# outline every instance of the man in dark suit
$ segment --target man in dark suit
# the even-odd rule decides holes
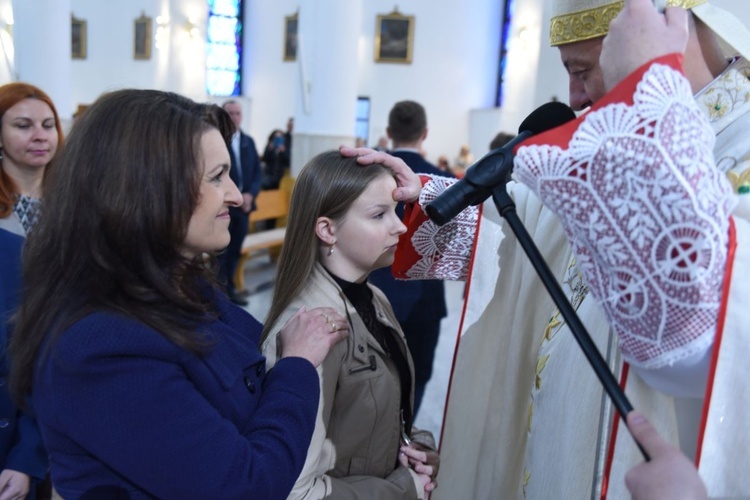
[[[392,276],[390,267],[377,270],[370,274],[370,282],[381,289],[385,293],[392,305],[396,316],[403,330],[414,361],[415,375],[415,391],[414,414],[416,415],[427,383],[431,376],[435,350],[439,335],[441,319],[447,314],[443,282],[438,280],[406,281],[398,281]],[[389,114],[387,133],[391,140],[393,147],[390,154],[402,159],[414,172],[450,176],[424,159],[420,152],[428,131],[425,110],[419,103],[412,101],[402,101],[395,104]],[[402,219],[404,212],[403,202],[398,204],[397,212]]]
[[[240,257],[242,244],[245,236],[248,232],[249,222],[248,214],[255,209],[254,200],[261,188],[262,176],[261,164],[254,141],[251,137],[241,131],[242,113],[242,106],[238,101],[230,100],[224,103],[223,108],[227,111],[236,127],[229,149],[231,160],[230,178],[235,182],[242,194],[243,200],[242,207],[229,207],[230,221],[229,227],[230,237],[230,244],[220,256],[220,276],[226,283],[227,292],[230,300],[236,304],[244,306],[248,304],[247,300],[237,295],[234,286],[233,277]]]

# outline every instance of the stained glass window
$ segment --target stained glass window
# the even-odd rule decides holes
[[[355,131],[355,137],[364,139],[366,144],[369,137],[370,104],[370,97],[357,97]]]
[[[502,23],[500,51],[499,60],[496,99],[495,106],[502,106],[504,97],[505,72],[507,64],[507,56],[512,34],[511,27],[514,9],[514,0],[504,0],[504,5]]]
[[[242,44],[242,0],[208,0],[209,13],[207,26],[206,83],[208,95],[216,96],[239,96],[241,92]]]

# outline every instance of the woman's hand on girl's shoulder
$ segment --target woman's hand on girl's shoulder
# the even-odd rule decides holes
[[[346,318],[333,308],[328,307],[316,308],[309,311],[303,306],[286,323],[278,335],[280,358],[289,357],[300,357],[308,360],[317,368],[324,360],[334,345],[346,338],[349,332],[349,324]]]

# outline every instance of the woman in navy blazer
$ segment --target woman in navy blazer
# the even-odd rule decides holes
[[[331,309],[298,312],[286,325],[280,363],[268,374],[257,346],[262,325],[247,313],[231,304],[212,279],[212,255],[228,244],[228,208],[241,204],[241,194],[230,179],[227,143],[232,127],[227,113],[217,106],[198,104],[174,94],[150,90],[122,90],[102,96],[73,127],[44,197],[44,215],[27,240],[24,264],[24,299],[11,345],[13,359],[12,386],[19,401],[30,394],[50,460],[53,485],[65,499],[117,494],[133,498],[286,498],[302,467],[314,426],[319,396],[316,368],[332,346],[346,335],[346,320]]]

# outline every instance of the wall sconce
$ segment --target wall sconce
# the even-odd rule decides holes
[[[13,26],[14,22],[12,18],[8,21],[0,21],[0,51],[2,51],[8,70],[13,80],[17,80],[18,76],[15,71],[15,51],[13,35]]]
[[[184,26],[186,32],[190,39],[190,40],[194,40],[198,38],[200,34],[200,30],[195,21],[195,17],[189,17]]]
[[[165,15],[161,15],[156,18],[157,27],[155,34],[155,45],[157,49],[161,49],[166,47],[168,43],[168,39],[169,35],[168,33],[169,27],[169,17]]]
[[[13,28],[14,22],[12,19],[9,21],[0,21],[0,30],[6,32],[12,39],[13,35]]]
[[[530,29],[526,26],[521,26],[517,31],[515,36],[516,42],[520,47],[520,48],[524,49],[528,48],[529,43],[531,40],[532,34]]]

